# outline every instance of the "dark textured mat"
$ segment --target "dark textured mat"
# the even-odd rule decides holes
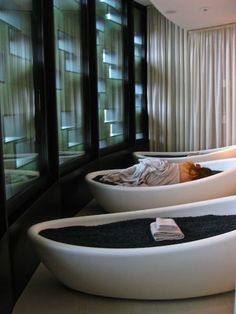
[[[167,241],[156,242],[153,238],[150,229],[150,223],[156,220],[152,218],[149,218],[130,220],[95,226],[75,226],[53,229],[46,229],[40,232],[40,235],[58,242],[81,246],[111,248],[135,248],[159,246],[182,243],[199,240],[228,232],[236,229],[236,215],[227,215],[223,216],[211,215],[205,215],[205,216],[173,218],[185,235],[184,239]]]

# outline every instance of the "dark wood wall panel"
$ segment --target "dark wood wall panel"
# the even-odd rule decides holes
[[[39,261],[37,256],[29,239],[27,233],[28,228],[32,225],[42,221],[58,218],[60,214],[60,196],[59,183],[55,184],[45,193],[17,220],[9,227],[10,253],[12,265],[13,286],[15,293],[15,301],[17,299],[26,285],[38,265]]]
[[[124,52],[129,55],[127,60],[129,76],[126,85],[125,99],[127,103],[126,110],[126,129],[124,142],[104,149],[99,149],[99,130],[97,86],[97,68],[96,52],[96,23],[95,0],[82,1],[82,19],[84,36],[83,41],[83,56],[85,72],[87,76],[84,80],[85,89],[84,93],[85,115],[85,122],[86,155],[64,164],[59,164],[58,151],[58,123],[56,97],[56,83],[54,27],[53,0],[33,1],[32,31],[33,37],[33,48],[35,63],[34,84],[38,87],[35,91],[37,147],[40,158],[40,177],[32,186],[6,201],[4,191],[0,191],[0,313],[10,314],[14,305],[40,262],[28,237],[27,232],[30,226],[39,222],[62,217],[72,217],[93,199],[92,195],[85,181],[85,175],[90,172],[103,169],[125,168],[135,163],[132,154],[132,150],[148,150],[148,144],[147,131],[144,139],[136,141],[135,137],[134,110],[134,86],[133,33],[133,19],[132,15],[133,1],[128,1],[129,21],[126,38],[126,42],[131,40],[128,46],[124,45]],[[0,140],[0,186],[5,186],[2,142]],[[2,134],[1,119],[0,120],[0,138],[3,138]]]
[[[0,313],[6,314],[11,313],[12,313],[13,295],[12,282],[11,265],[9,251],[9,242],[8,235],[6,232],[1,239],[0,242]]]

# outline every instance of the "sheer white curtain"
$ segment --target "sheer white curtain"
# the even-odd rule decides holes
[[[236,33],[236,24],[213,29],[187,32],[169,21],[152,7],[148,7],[148,44],[147,48],[148,70],[148,102],[150,150],[169,151],[200,149],[236,144],[236,115],[236,98],[235,94],[236,86],[236,45],[235,41]]]
[[[190,69],[189,74],[191,103],[191,144],[190,148],[204,148],[217,147],[229,145],[236,143],[236,99],[235,95],[236,87],[236,24],[222,27],[189,32],[188,36],[189,46],[189,57]]]

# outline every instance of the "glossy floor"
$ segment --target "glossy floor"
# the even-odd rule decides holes
[[[234,298],[234,292],[231,292],[207,297],[192,299],[169,301],[153,301],[131,300],[116,299],[94,296],[81,293],[68,289],[58,282],[44,266],[40,265],[30,282],[18,301],[14,309],[13,314],[89,314],[163,314],[232,314],[234,310],[233,308]]]

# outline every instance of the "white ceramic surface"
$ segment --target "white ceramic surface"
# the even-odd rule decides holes
[[[96,176],[105,174],[113,170],[107,170],[92,172],[86,175],[86,180],[94,197],[101,206],[108,212],[120,212],[138,210],[181,204],[222,197],[236,194],[236,158],[228,158],[230,159],[217,160],[204,162],[200,162],[201,165],[216,170],[222,170],[223,172],[215,175],[194,181],[170,185],[146,187],[139,186],[137,187],[129,187],[105,184],[94,180]]]
[[[65,244],[50,240],[39,235],[40,231],[49,228],[56,228],[77,225],[96,225],[137,218],[197,216],[209,214],[222,215],[236,215],[236,196],[218,199],[162,208],[131,212],[62,219],[40,223],[31,227],[28,233],[39,256],[48,269],[55,275],[57,279],[70,288],[92,294],[120,298],[143,299],[170,299],[189,298],[226,292],[234,289],[236,272],[236,252],[235,248],[236,238],[236,230],[209,238],[191,242],[160,247],[125,249],[113,249],[85,247]]]
[[[141,158],[156,158],[158,155],[158,158],[163,159],[167,159],[168,161],[175,162],[191,161],[196,162],[209,161],[219,159],[232,158],[236,157],[236,145],[232,145],[232,146],[223,147],[219,148],[204,150],[195,151],[169,152],[159,152],[141,151],[137,151],[133,153],[135,160],[136,161]]]

